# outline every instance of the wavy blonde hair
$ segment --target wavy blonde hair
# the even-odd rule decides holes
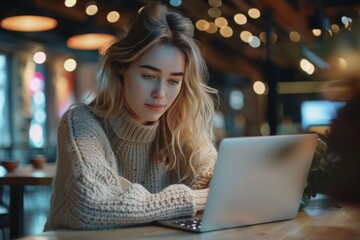
[[[199,48],[194,38],[194,27],[191,21],[182,15],[169,9],[161,3],[150,3],[140,10],[132,26],[124,37],[109,47],[103,57],[99,85],[99,95],[88,105],[94,113],[105,118],[117,114],[124,106],[124,79],[119,73],[121,69],[125,69],[152,47],[163,44],[170,44],[181,50],[186,55],[186,62],[183,83],[178,96],[172,105],[159,120],[159,129],[154,150],[158,157],[165,162],[170,170],[175,170],[178,175],[179,182],[191,181],[201,163],[201,150],[204,146],[207,150],[214,147],[214,139],[212,129],[212,120],[214,112],[214,104],[212,94],[216,96],[217,90],[205,85],[208,78],[208,70]]]

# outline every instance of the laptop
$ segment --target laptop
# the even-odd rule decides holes
[[[302,196],[307,180],[318,137],[316,134],[299,134],[295,135],[283,135],[252,137],[243,137],[225,138],[219,143],[218,157],[210,184],[208,199],[202,215],[193,217],[157,221],[157,224],[197,232],[203,232],[271,222],[295,218],[298,213]]]

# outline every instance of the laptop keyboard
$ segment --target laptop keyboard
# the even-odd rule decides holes
[[[201,229],[202,218],[201,220],[201,218],[191,218],[193,219],[189,219],[177,220],[171,223],[174,224],[175,224],[185,228],[188,228],[196,231]]]

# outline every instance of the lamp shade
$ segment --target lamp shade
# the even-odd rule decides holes
[[[116,40],[116,36],[112,34],[105,28],[100,28],[96,23],[95,19],[92,15],[86,21],[84,26],[80,28],[80,30],[74,35],[67,39],[67,45],[69,48],[81,50],[98,50],[102,49],[110,44]]]
[[[105,33],[98,33],[92,32],[94,33],[86,33],[77,35],[70,37],[67,41],[67,46],[70,48],[82,50],[98,50],[116,40],[116,37],[113,35]]]
[[[28,32],[34,32],[45,31],[53,29],[57,26],[58,23],[57,20],[46,15],[41,9],[37,8],[33,1],[26,0],[24,1],[20,1],[16,8],[10,11],[1,21],[0,26],[5,29],[13,31]]]
[[[30,32],[34,32],[45,31],[53,29],[57,26],[57,21],[54,19],[49,17],[34,15],[20,15],[16,16],[12,16],[4,18],[1,22],[1,27],[5,29],[13,31]]]

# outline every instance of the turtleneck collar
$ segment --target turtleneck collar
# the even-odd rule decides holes
[[[154,122],[152,125],[144,125],[137,122],[133,119],[126,109],[124,109],[116,116],[109,118],[109,122],[115,133],[119,137],[126,140],[136,142],[143,143],[152,142],[155,138],[159,123],[159,121]]]

